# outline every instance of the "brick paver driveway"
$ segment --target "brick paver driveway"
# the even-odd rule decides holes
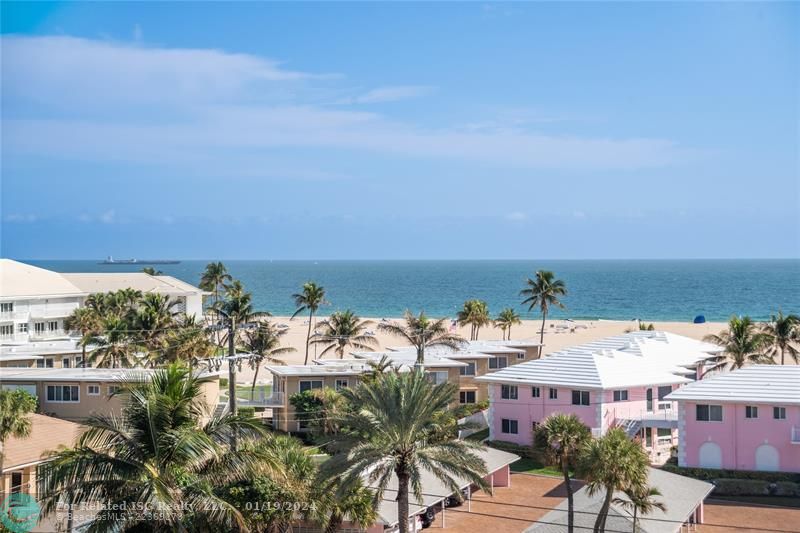
[[[766,533],[770,531],[783,531],[800,532],[800,509],[794,508],[760,506],[752,504],[739,504],[711,500],[705,503],[705,523],[697,528],[700,533]]]

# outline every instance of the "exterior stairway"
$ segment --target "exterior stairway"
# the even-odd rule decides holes
[[[641,420],[625,419],[620,419],[616,421],[617,427],[621,428],[626,434],[629,438],[633,438],[637,435],[641,428],[642,423]]]

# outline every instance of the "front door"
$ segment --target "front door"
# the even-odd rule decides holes
[[[646,391],[646,409],[649,413],[653,411],[653,389],[649,388]]]

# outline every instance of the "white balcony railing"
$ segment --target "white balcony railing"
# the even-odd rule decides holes
[[[264,390],[256,390],[255,394],[245,393],[237,393],[237,399],[238,405],[242,406],[263,407],[280,407],[284,405],[285,396],[283,392],[272,392],[268,395]]]
[[[64,337],[68,336],[67,332],[61,328],[56,330],[34,331],[30,332],[30,339],[33,340],[51,339],[54,338]]]
[[[29,338],[27,334],[16,333],[12,334],[0,335],[0,342],[26,342]]]
[[[794,444],[800,444],[800,427],[793,426],[791,429],[791,443]]]
[[[11,311],[9,312],[0,312],[0,321],[27,321],[29,317],[29,313],[25,311]]]

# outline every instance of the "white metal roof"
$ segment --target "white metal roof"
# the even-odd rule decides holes
[[[49,296],[54,297],[80,296],[83,292],[77,287],[58,273],[9,259],[0,259],[0,298],[24,298]]]
[[[61,275],[67,280],[87,294],[120,290],[129,288],[147,293],[157,293],[170,295],[191,294],[202,294],[203,290],[170,276],[154,276],[141,272],[129,273],[66,273]]]
[[[358,359],[366,359],[375,361],[379,361],[384,356],[392,362],[393,366],[414,366],[416,362],[416,351],[398,351],[376,352],[358,351],[351,354]],[[467,364],[456,360],[427,353],[427,350],[424,359],[424,366],[427,368],[443,368],[468,366]]]
[[[0,375],[0,382],[32,382],[36,381],[53,382],[85,381],[96,382],[115,382],[123,380],[148,380],[156,370],[139,368],[132,369],[88,368],[13,368],[5,367]],[[198,374],[202,377],[220,375],[215,372],[206,372]]]
[[[783,404],[800,405],[800,366],[790,365],[753,365],[709,377],[683,387],[669,394],[666,399],[677,400],[749,403]]]
[[[477,378],[478,381],[506,383],[558,385],[598,389],[621,388],[644,385],[686,383],[692,381],[680,374],[688,374],[685,367],[713,357],[711,353],[702,350],[717,350],[717,347],[678,335],[662,332],[633,332],[571,347],[542,358],[511,366]]]
[[[370,370],[370,368],[364,361],[356,362],[349,360],[341,360],[337,361],[327,361],[311,365],[268,365],[263,368],[275,375],[282,376],[315,377],[319,377],[331,375],[360,375]]]
[[[77,343],[79,339],[72,338],[64,340],[40,341],[15,344],[9,344],[0,346],[0,361],[41,359],[41,356],[46,355],[73,354],[82,353],[82,349]],[[93,351],[94,347],[89,345],[87,352]]]

